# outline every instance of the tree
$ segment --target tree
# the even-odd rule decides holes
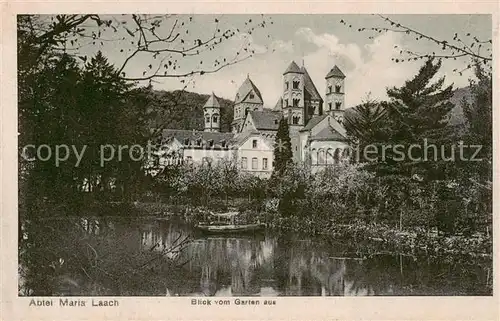
[[[363,151],[367,145],[379,140],[383,137],[384,133],[379,130],[385,120],[386,114],[386,102],[379,103],[373,100],[369,99],[368,100],[353,108],[355,112],[345,117],[344,121],[344,125],[351,144],[352,145],[357,147],[359,151]],[[359,159],[356,161],[364,162],[366,159]],[[359,152],[359,157],[363,157],[363,153]]]
[[[247,59],[256,54],[251,41],[246,41],[233,53],[222,55],[204,62],[200,57],[208,51],[214,51],[222,43],[236,36],[253,33],[258,29],[262,29],[274,22],[263,14],[257,19],[248,19],[241,28],[226,25],[216,17],[211,26],[203,25],[204,30],[212,29],[214,32],[200,38],[193,30],[197,18],[189,15],[149,15],[138,14],[115,16],[109,16],[93,14],[84,15],[72,14],[62,14],[60,15],[20,15],[18,19],[18,31],[20,48],[23,53],[28,49],[31,54],[23,55],[24,67],[33,68],[39,63],[40,58],[50,52],[56,52],[70,54],[84,62],[88,59],[87,55],[81,53],[83,49],[104,47],[107,42],[120,49],[121,61],[117,64],[118,76],[125,80],[150,80],[160,78],[181,78],[212,73]],[[141,74],[135,74],[130,67],[136,61],[148,61]],[[196,60],[197,67],[193,69],[184,69],[184,60]]]
[[[492,126],[492,74],[485,71],[483,67],[478,63],[475,67],[475,73],[478,81],[471,81],[470,88],[473,98],[472,102],[463,101],[463,106],[467,124],[466,136],[464,140],[467,145],[480,145],[481,149],[475,158],[483,160],[479,162],[468,162],[468,165],[474,167],[472,171],[476,173],[478,179],[483,183],[492,181]]]
[[[393,48],[399,50],[400,57],[391,59],[396,63],[400,63],[412,61],[434,59],[449,59],[454,60],[461,59],[465,59],[466,63],[464,69],[456,69],[452,71],[461,74],[466,70],[473,68],[475,64],[479,63],[486,67],[491,71],[491,64],[493,60],[492,53],[492,39],[480,39],[471,32],[466,33],[466,35],[460,35],[455,32],[452,39],[439,39],[433,36],[421,32],[386,16],[375,14],[384,23],[384,27],[380,25],[359,27],[354,26],[345,19],[341,19],[340,23],[352,29],[356,29],[358,32],[369,33],[373,34],[368,39],[374,39],[374,35],[388,32],[401,33],[410,36],[414,36],[416,41],[426,41],[435,45],[435,51],[429,52],[417,52],[397,45]]]
[[[149,133],[146,118],[152,95],[151,81],[160,78],[179,78],[184,85],[178,93],[182,93],[193,81],[187,77],[212,73],[253,56],[255,52],[249,35],[272,24],[271,20],[263,16],[242,22],[241,30],[236,26],[228,26],[215,17],[213,23],[213,32],[198,34],[194,31],[196,17],[185,15],[123,15],[119,16],[64,14],[60,15],[19,15],[17,27],[18,34],[19,146],[61,143],[78,147],[87,146],[85,157],[76,169],[76,160],[73,156],[59,168],[48,162],[26,162],[21,156],[19,160],[23,175],[31,183],[22,184],[34,198],[51,195],[59,199],[64,195],[59,192],[70,189],[75,192],[92,191],[98,192],[109,191],[112,186],[122,190],[124,198],[129,200],[142,179],[140,161],[133,162],[127,149],[118,163],[114,158],[101,167],[99,161],[101,144],[114,146],[139,144],[143,147],[148,140],[159,137],[162,127]],[[242,45],[232,53],[208,53],[235,36],[243,37]],[[110,63],[101,51],[109,43],[120,51],[114,64]],[[142,89],[133,87],[139,81],[149,81],[150,86]],[[137,75],[137,63],[144,64]],[[199,27],[207,31],[208,24]],[[201,59],[206,54],[208,59]]]
[[[287,120],[283,117],[281,118],[275,140],[274,153],[274,173],[281,174],[292,161],[292,154],[291,141],[289,133],[289,128]]]
[[[405,152],[402,156],[395,152],[395,148],[386,149],[384,153],[378,153],[378,161],[374,169],[381,174],[396,174],[408,176],[418,174],[428,179],[444,178],[445,174],[443,170],[445,166],[440,150],[451,141],[451,131],[446,117],[454,105],[449,100],[453,93],[452,85],[443,88],[445,78],[443,77],[432,83],[433,78],[441,66],[441,61],[435,63],[430,58],[420,69],[418,74],[399,88],[392,88],[387,91],[390,101],[387,105],[387,116],[379,131],[385,132],[385,139],[374,142],[383,150],[384,146],[403,145]],[[434,144],[436,148],[425,148],[425,141],[429,145]],[[415,143],[419,148],[408,148]]]

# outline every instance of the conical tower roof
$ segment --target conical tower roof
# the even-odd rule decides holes
[[[345,76],[336,64],[329,72],[326,76],[325,79],[327,79],[332,77],[345,78]]]
[[[215,107],[220,108],[220,105],[217,98],[213,92],[212,93],[205,104],[204,107]]]
[[[296,61],[292,61],[288,67],[283,74],[284,75],[288,73],[303,73],[303,72],[299,66],[294,62]]]

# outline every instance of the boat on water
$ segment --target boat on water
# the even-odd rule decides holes
[[[216,234],[223,234],[240,233],[257,232],[263,230],[265,226],[264,224],[257,223],[255,224],[232,224],[224,225],[220,224],[208,225],[203,224],[197,225],[197,228],[203,232],[207,233]]]
[[[259,223],[247,223],[237,222],[237,218],[241,213],[234,211],[233,212],[221,213],[210,213],[211,217],[216,220],[209,222],[201,223],[196,226],[197,229],[205,233],[216,234],[228,234],[241,233],[239,234],[257,232],[264,229],[266,225]]]

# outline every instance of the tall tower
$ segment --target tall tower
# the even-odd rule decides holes
[[[263,109],[263,101],[262,96],[259,90],[250,78],[248,74],[247,77],[243,83],[238,90],[234,100],[233,121],[231,125],[233,133],[237,133],[241,131],[241,128],[249,111],[257,110],[262,111]]]
[[[220,105],[213,91],[211,95],[208,99],[203,108],[204,116],[204,132],[220,132]]]
[[[345,107],[345,88],[344,84],[345,76],[339,68],[335,65],[329,72],[325,77],[326,81],[325,109],[324,107],[325,112],[331,115],[338,121],[342,124],[343,120]]]
[[[283,74],[283,93],[282,97],[283,105],[283,111],[284,115],[288,120],[290,126],[304,126],[304,73],[298,65],[293,60]]]

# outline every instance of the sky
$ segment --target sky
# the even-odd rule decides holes
[[[217,72],[188,78],[169,78],[155,79],[153,85],[156,89],[171,90],[180,89],[186,86],[186,90],[206,94],[214,92],[217,96],[232,99],[245,78],[249,76],[262,93],[265,107],[273,108],[282,91],[282,74],[292,60],[300,65],[304,64],[321,95],[325,93],[325,75],[336,64],[346,76],[345,94],[346,106],[351,107],[369,98],[380,100],[385,99],[387,87],[400,86],[417,72],[423,61],[396,63],[390,58],[401,58],[400,47],[423,53],[442,53],[439,46],[429,41],[415,39],[414,35],[395,32],[359,32],[357,28],[390,27],[378,15],[196,15],[192,16],[184,15],[168,18],[156,32],[161,35],[167,35],[176,18],[178,23],[174,33],[179,32],[179,36],[172,48],[178,49],[200,39],[204,40],[212,36],[219,29],[223,32],[228,29],[235,33],[234,37],[220,43],[212,50],[208,50],[190,58],[170,53],[164,62],[177,60],[177,72],[181,73],[196,70],[212,70],[216,61],[229,60],[245,56],[244,47],[255,52],[254,56],[238,63],[225,67]],[[440,40],[452,42],[455,32],[470,45],[473,35],[482,40],[491,40],[491,17],[487,15],[392,15],[388,17],[401,24]],[[122,40],[122,30],[117,33],[102,34],[111,40],[79,49],[81,53],[91,55],[97,50],[101,51],[119,68],[133,49],[129,35],[123,34],[126,40]],[[446,84],[453,83],[456,88],[466,86],[473,70],[467,70],[461,77],[454,69],[462,70],[470,61],[461,58],[456,60],[444,60],[439,76],[446,76]],[[139,77],[154,70],[161,57],[154,59],[151,54],[141,54],[131,59],[124,70],[127,76]],[[116,22],[133,30],[129,17],[121,15],[110,16]],[[265,27],[251,29],[262,21],[266,21]],[[489,47],[483,47],[483,52]],[[342,25],[341,20],[347,21]]]

